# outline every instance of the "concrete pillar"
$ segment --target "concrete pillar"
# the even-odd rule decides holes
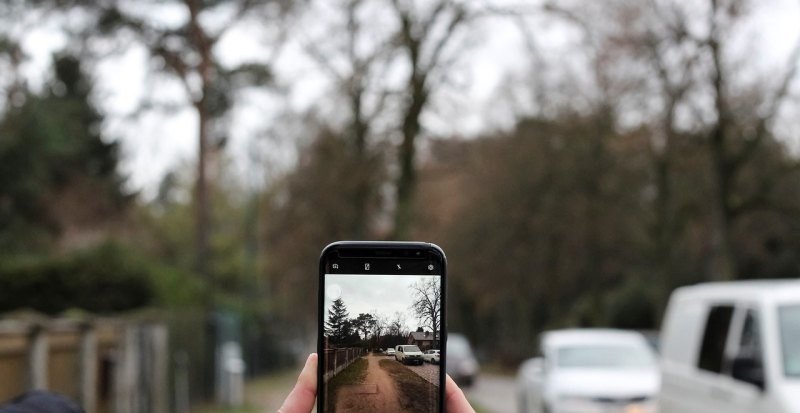
[[[190,385],[189,381],[190,369],[190,363],[188,354],[184,351],[180,351],[175,356],[175,397],[174,395],[176,413],[188,413],[190,409]]]
[[[169,408],[169,399],[168,364],[169,362],[168,331],[165,325],[153,325],[148,328],[149,333],[148,336],[149,344],[152,350],[152,357],[150,361],[153,364],[150,370],[153,376],[150,381],[151,391],[150,390],[152,404],[147,411],[155,413],[167,413]]]
[[[116,353],[116,357],[114,392],[114,413],[135,413],[139,412],[137,388],[138,378],[140,374],[138,336],[137,327],[126,326],[121,330],[118,348]]]
[[[96,413],[98,396],[97,394],[98,380],[98,355],[97,336],[93,326],[90,324],[86,324],[81,328],[79,362],[80,370],[80,402],[83,408],[86,413]]]
[[[49,347],[46,329],[40,325],[34,325],[31,329],[29,335],[28,370],[28,388],[31,390],[46,390],[48,386],[48,369]]]

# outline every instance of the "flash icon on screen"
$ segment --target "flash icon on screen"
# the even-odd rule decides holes
[[[429,271],[431,271],[435,268],[434,267],[432,264],[429,264],[427,268],[428,268]]]

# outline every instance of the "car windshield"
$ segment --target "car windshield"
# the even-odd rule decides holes
[[[420,349],[416,346],[404,346],[403,351],[406,352],[420,352]]]
[[[795,305],[791,306],[784,306],[779,309],[779,321],[783,354],[783,359],[784,373],[787,377],[800,378],[800,305]]]
[[[558,367],[567,368],[637,368],[650,367],[655,365],[655,358],[647,349],[629,345],[601,345],[593,346],[586,345],[582,346],[569,346],[558,349],[556,363]]]

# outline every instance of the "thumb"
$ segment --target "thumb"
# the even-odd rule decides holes
[[[316,372],[318,359],[317,354],[313,353],[309,355],[304,367],[299,376],[295,386],[277,413],[310,413],[314,406],[316,398],[317,384]]]

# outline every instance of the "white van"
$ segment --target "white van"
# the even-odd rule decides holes
[[[758,281],[711,283],[677,289],[671,296],[662,328],[662,387],[659,404],[661,413],[704,413],[715,412],[738,413],[800,413],[800,280],[782,281]]]

